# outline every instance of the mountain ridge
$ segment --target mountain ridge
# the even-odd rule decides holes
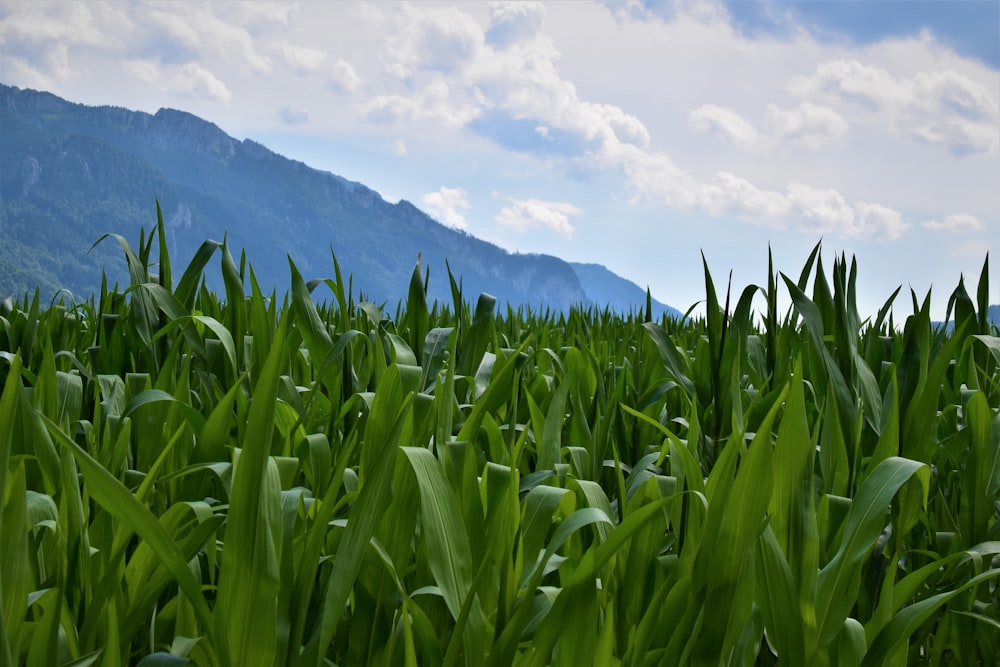
[[[234,248],[243,248],[262,286],[288,289],[287,254],[305,276],[332,274],[331,248],[343,268],[371,300],[393,302],[404,297],[418,255],[430,270],[429,296],[446,303],[451,297],[445,260],[462,282],[465,300],[474,300],[481,291],[495,295],[500,302],[565,310],[574,305],[609,305],[620,312],[645,305],[645,290],[605,269],[615,289],[588,276],[591,291],[618,295],[616,303],[590,297],[573,265],[554,256],[516,254],[439,223],[405,199],[392,205],[366,185],[275,153],[252,139],[237,140],[210,121],[181,110],[163,108],[152,114],[111,106],[86,106],[43,91],[24,90],[0,84],[0,117],[4,138],[0,151],[0,232],[8,240],[7,251],[0,251],[0,292],[7,294],[32,287],[32,279],[51,289],[66,287],[81,294],[98,290],[100,267],[123,279],[125,264],[113,244],[101,244],[88,254],[84,251],[107,231],[132,239],[155,221],[153,199],[160,201],[175,263],[189,257],[204,239],[227,237]],[[657,313],[680,313],[656,301]]]

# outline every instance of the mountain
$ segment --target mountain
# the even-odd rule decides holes
[[[444,301],[452,300],[445,261],[461,282],[466,301],[485,291],[508,303],[564,310],[574,304],[612,305],[616,310],[645,304],[645,291],[602,268],[577,268],[553,256],[515,254],[434,221],[407,200],[392,205],[367,186],[284,157],[251,140],[236,140],[212,123],[184,111],[163,108],[153,115],[115,107],[93,107],[69,102],[52,94],[0,85],[0,254],[0,295],[19,294],[39,288],[46,297],[62,287],[82,296],[99,290],[102,268],[113,281],[128,282],[122,251],[112,239],[86,250],[105,233],[116,233],[135,243],[143,226],[148,232],[156,224],[154,200],[161,203],[173,264],[182,268],[205,238],[220,240],[227,235],[234,254],[242,247],[262,289],[284,291],[289,282],[288,255],[307,279],[333,276],[332,253],[366,299],[393,304],[405,297],[418,256],[430,276],[429,297]],[[215,273],[207,271],[210,287],[219,288]]]
[[[574,263],[569,263],[578,277],[584,290],[592,302],[608,306],[619,312],[626,312],[632,309],[645,309],[647,292],[634,283],[615,274],[602,265],[590,263]],[[665,315],[674,318],[682,318],[683,313],[652,298],[651,303],[653,319],[658,321]]]

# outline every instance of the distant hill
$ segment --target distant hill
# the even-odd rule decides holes
[[[360,290],[371,300],[394,303],[405,296],[418,254],[430,272],[430,298],[452,300],[444,261],[461,280],[465,298],[471,301],[484,291],[504,302],[566,309],[573,304],[609,304],[620,310],[646,303],[644,290],[602,268],[577,268],[553,256],[512,254],[497,246],[439,224],[408,201],[391,204],[367,186],[284,157],[251,140],[236,140],[211,123],[181,110],[163,109],[152,115],[116,107],[92,107],[68,102],[53,94],[0,85],[0,238],[0,296],[34,290],[38,286],[47,298],[61,287],[83,296],[99,289],[102,267],[114,280],[126,281],[125,263],[117,243],[106,241],[88,254],[87,249],[103,234],[114,231],[135,244],[141,226],[151,231],[155,223],[154,197],[162,205],[175,271],[184,265],[204,239],[221,240],[227,233],[235,253],[242,247],[262,287],[287,290],[289,276],[286,255],[291,257],[306,278],[333,276],[332,247],[346,277],[353,274],[355,294]],[[209,281],[219,273],[210,269]]]
[[[993,326],[1000,327],[1000,305],[991,305],[987,307],[987,316],[988,320]],[[947,323],[939,321],[932,321],[932,325],[936,327],[944,326],[947,332],[950,333],[955,329],[955,320],[953,316]]]
[[[645,309],[646,291],[634,283],[615,274],[602,265],[590,263],[576,263],[570,263],[579,278],[584,290],[592,301],[599,304],[607,304],[614,310],[625,312],[631,309]],[[651,302],[654,320],[660,320],[664,314],[676,318],[681,318],[683,313],[652,298]]]

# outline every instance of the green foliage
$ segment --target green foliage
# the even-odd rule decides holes
[[[123,291],[106,285],[86,303],[44,305],[36,295],[0,305],[0,520],[0,664],[542,665],[546,664],[789,665],[992,664],[1000,653],[997,577],[1000,573],[1000,340],[983,315],[983,289],[972,298],[961,283],[951,299],[959,324],[953,333],[932,326],[926,298],[896,330],[889,300],[875,322],[860,320],[854,302],[856,266],[837,257],[829,283],[816,249],[797,280],[770,272],[766,288],[747,287],[730,306],[730,288],[722,299],[706,263],[706,317],[678,320],[596,310],[500,312],[487,294],[472,308],[450,273],[451,304],[428,298],[429,277],[419,260],[396,316],[354,294],[334,259],[334,279],[307,282],[291,261],[289,295],[262,294],[253,269],[226,243],[204,243],[184,271],[172,266],[162,217],[134,246],[116,236],[130,280]],[[217,257],[223,293],[204,287]],[[777,313],[777,289],[787,290],[793,307]],[[756,292],[765,293],[766,313],[751,312]],[[333,301],[319,300],[318,288],[330,287]]]

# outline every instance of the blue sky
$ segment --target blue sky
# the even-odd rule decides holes
[[[657,298],[683,310],[703,297],[701,252],[720,279],[732,269],[734,286],[765,283],[769,245],[779,269],[796,275],[812,247],[822,239],[826,263],[842,252],[859,259],[859,307],[872,314],[898,285],[904,286],[896,316],[908,315],[907,287],[922,296],[933,286],[935,314],[940,317],[961,273],[975,281],[988,251],[995,257],[990,300],[1000,303],[1000,2],[704,2],[699,0],[487,3],[462,2],[376,3],[34,3],[0,1],[0,80],[91,104],[112,104],[153,112],[162,107],[182,108],[207,118],[238,138],[252,138],[283,154],[368,185],[391,201],[406,198],[442,222],[515,251],[551,253],[574,261],[598,262],[650,289]]]
[[[806,30],[826,41],[842,40],[857,45],[869,45],[886,39],[905,37],[928,29],[941,44],[964,56],[976,59],[994,68],[1000,68],[1000,2],[984,0],[816,0],[773,2],[739,0],[726,3],[726,8],[736,28],[745,34],[752,35],[766,34],[788,36],[798,30]]]

